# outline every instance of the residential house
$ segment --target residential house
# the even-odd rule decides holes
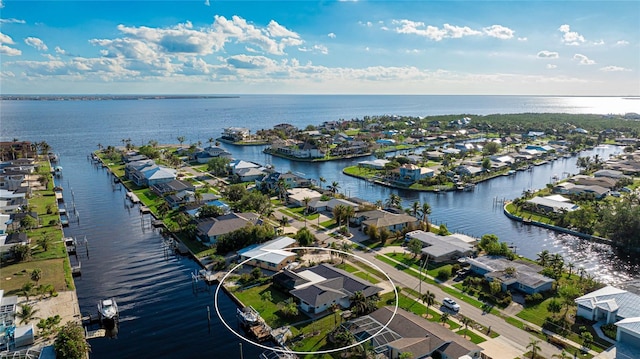
[[[558,184],[553,187],[553,192],[555,193],[571,195],[589,194],[593,194],[596,198],[600,199],[605,197],[606,195],[610,193],[610,190],[601,186],[593,185],[591,186],[579,185],[569,182],[563,182]]]
[[[391,162],[389,160],[383,159],[377,159],[373,160],[367,160],[358,162],[358,166],[380,170],[384,169],[386,164]]]
[[[578,185],[592,186],[595,185],[610,189],[612,189],[617,185],[617,180],[612,178],[604,177],[595,177],[584,175],[575,175],[567,180]]]
[[[400,231],[409,226],[415,226],[419,222],[417,218],[404,213],[396,214],[381,210],[375,210],[371,211],[367,211],[358,213],[354,220],[355,223],[360,223],[364,232],[368,226],[373,225],[377,228],[386,228],[392,232]]]
[[[440,236],[433,233],[419,230],[408,232],[405,236],[405,241],[407,242],[414,238],[419,240],[422,244],[422,251],[423,255],[426,255],[429,261],[437,263],[454,261],[460,258],[471,256],[474,251],[474,245],[453,236]]]
[[[29,239],[26,233],[24,232],[12,232],[5,236],[1,236],[0,238],[4,238],[4,240],[0,245],[1,246],[7,248],[11,247],[18,244],[27,245],[29,244]]]
[[[523,139],[536,140],[541,137],[545,137],[545,133],[540,131],[529,131],[528,133],[522,134]]]
[[[253,182],[261,179],[267,175],[266,169],[264,167],[256,168],[250,167],[252,168],[243,168],[236,170],[234,175],[235,179],[239,182]]]
[[[359,317],[341,324],[341,326],[352,333],[356,341],[366,341],[371,343],[373,350],[384,358],[397,359],[404,353],[409,353],[411,358],[480,359],[483,348],[437,323],[428,321],[406,310],[385,306],[368,315]]]
[[[12,190],[0,189],[0,213],[4,213],[7,214],[11,213],[15,213],[22,209],[27,207],[28,201],[26,197],[26,193],[18,191]]]
[[[172,181],[177,178],[177,172],[175,169],[156,165],[148,166],[138,171],[135,171],[132,176],[132,180],[139,186],[152,186],[156,184],[167,183]]]
[[[539,197],[535,197],[531,199],[526,201],[527,206],[534,209],[537,213],[555,213],[570,212],[579,209],[579,206],[569,201],[570,200],[559,195],[555,195],[553,196]]]
[[[201,151],[194,153],[193,157],[196,162],[203,164],[208,163],[211,159],[216,158],[226,158],[231,159],[232,155],[231,153],[220,147],[216,146],[210,146],[205,148]]]
[[[333,211],[333,209],[339,205],[341,205],[354,208],[354,212],[358,210],[359,206],[357,203],[352,202],[348,200],[336,198],[332,198],[327,201],[323,201],[319,198],[310,201],[309,206],[312,212],[329,211]]]
[[[4,290],[0,288],[0,322],[5,324],[7,329],[11,323],[14,323],[16,311],[18,300],[18,296],[4,296]]]
[[[281,154],[288,156],[305,159],[316,158],[321,158],[325,157],[325,152],[318,147],[315,141],[308,141],[296,143],[292,145],[280,146],[273,145],[272,149]]]
[[[5,190],[14,191],[20,188],[22,184],[26,178],[26,174],[24,173],[6,170],[5,168],[0,171],[0,189]]]
[[[286,250],[287,248],[295,246],[296,240],[287,236],[282,236],[260,244],[255,244],[239,250],[238,253],[241,262],[247,261],[245,264],[272,271],[280,271],[287,265],[294,262],[297,255],[296,253]]]
[[[625,178],[629,178],[629,176],[624,175],[622,171],[619,171],[607,169],[603,169],[595,172],[594,172],[593,176],[599,178],[603,177],[608,178],[616,179],[617,180]]]
[[[333,136],[332,142],[337,144],[340,143],[352,141],[354,140],[354,137],[348,135],[343,132],[340,132]]]
[[[399,181],[408,183],[412,183],[417,182],[424,178],[433,177],[435,172],[434,170],[426,167],[422,167],[412,164],[407,163],[403,165],[398,168],[399,174]]]
[[[518,290],[527,294],[531,294],[543,292],[551,289],[553,284],[554,280],[539,273],[543,268],[536,264],[530,262],[519,260],[511,261],[503,257],[495,256],[480,256],[476,258],[466,258],[467,263],[471,265],[470,270],[475,273],[483,276],[489,281],[498,280],[501,284],[502,290]],[[511,267],[516,270],[512,273],[506,269]]]
[[[375,141],[378,144],[382,146],[393,146],[397,143],[396,142],[394,139],[390,139],[384,138],[383,139],[379,139]]]
[[[639,357],[640,353],[640,296],[629,291],[611,286],[605,287],[584,295],[575,299],[577,307],[576,315],[587,319],[588,320],[600,322],[604,324],[615,324],[617,328],[616,345],[616,353],[618,358],[626,358]]]
[[[233,142],[241,142],[249,139],[250,133],[249,128],[237,127],[230,127],[224,129],[222,134],[221,139],[226,140]]]
[[[219,196],[212,196],[212,198],[204,198],[200,203],[190,202],[186,204],[184,210],[187,214],[193,218],[199,217],[200,211],[203,206],[214,206],[219,208],[224,215],[231,213],[231,209],[229,205],[219,199]]]
[[[370,153],[372,149],[371,145],[364,141],[349,141],[338,144],[338,146],[331,149],[330,151],[331,155],[336,156],[346,156],[364,154]]]
[[[456,167],[454,171],[458,174],[462,176],[467,176],[472,177],[477,175],[483,172],[485,170],[481,167],[469,165],[460,165]]]
[[[0,213],[0,236],[1,236],[7,233],[7,223],[9,220],[11,215],[7,214]]]
[[[228,166],[232,175],[236,175],[240,170],[250,168],[261,168],[262,166],[256,163],[242,160],[234,160],[230,162]]]
[[[555,150],[552,146],[546,145],[527,145],[525,148],[525,150],[534,150],[542,153],[546,153],[551,151],[555,151]]]
[[[343,308],[348,308],[351,306],[350,297],[357,292],[362,292],[366,299],[380,293],[382,289],[369,282],[343,270],[339,269],[327,264],[321,264],[316,266],[308,268],[295,272],[286,269],[282,272],[274,276],[274,283],[282,287],[295,285],[289,292],[292,296],[296,298],[302,310],[312,314],[321,313],[330,308],[334,303]]]
[[[206,244],[214,245],[221,236],[239,229],[249,224],[262,224],[259,214],[250,212],[248,213],[232,213],[214,218],[208,218],[198,221],[197,226],[197,236],[200,241]]]
[[[284,173],[277,172],[273,172],[268,174],[261,179],[256,180],[256,185],[259,189],[268,190],[278,190],[280,185],[281,180],[285,188],[290,188],[311,187],[312,181],[290,172]]]
[[[322,194],[314,190],[306,188],[292,188],[287,190],[288,200],[289,203],[299,207],[301,206],[305,206],[304,201],[306,197],[311,201],[322,198]]]
[[[131,151],[123,154],[122,157],[123,162],[128,163],[142,161],[149,160],[149,158],[145,155],[143,155],[136,151]]]
[[[9,221],[6,222],[8,230],[18,230],[21,226],[21,222],[27,217],[31,217],[35,222],[33,223],[39,224],[39,218],[37,212],[17,212],[9,214]]]
[[[174,194],[179,193],[184,191],[188,191],[192,193],[196,190],[194,185],[190,182],[179,180],[175,180],[165,183],[158,183],[150,186],[150,190],[158,196],[163,197],[170,194]]]

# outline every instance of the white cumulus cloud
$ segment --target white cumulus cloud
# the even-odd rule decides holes
[[[267,29],[270,35],[274,37],[284,37],[299,38],[300,36],[296,33],[282,26],[275,21],[271,20],[267,27]]]
[[[25,20],[23,20],[12,18],[8,18],[10,19],[0,19],[0,24],[9,24],[13,23],[24,24],[26,23]]]
[[[0,32],[0,54],[8,56],[18,56],[22,54],[21,50],[13,48],[6,45],[13,45],[14,43],[13,39],[9,36]]]
[[[555,52],[544,50],[537,52],[537,57],[540,58],[544,58],[557,59],[559,56],[558,52]]]
[[[573,56],[573,60],[575,60],[579,61],[579,64],[582,65],[592,65],[596,63],[595,61],[590,59],[586,56],[582,54],[576,54]]]
[[[562,38],[563,43],[567,45],[576,46],[581,44],[585,42],[584,37],[577,32],[571,31],[570,25],[566,24],[562,24],[558,29],[559,31],[563,33]]]
[[[518,37],[517,40],[519,41],[523,41],[523,42],[528,40],[528,38],[526,37]]]
[[[8,35],[4,34],[1,32],[0,33],[0,44],[14,44],[14,42],[12,38]]]
[[[24,40],[27,45],[28,45],[33,47],[41,51],[46,51],[49,49],[48,48],[44,42],[40,39],[35,37],[28,37]]]
[[[553,69],[557,68],[557,65],[553,64],[547,64],[546,67],[548,69]]]
[[[629,45],[629,42],[625,40],[621,40],[617,41],[615,45],[618,46],[624,46]]]
[[[62,55],[66,55],[66,51],[58,46],[56,46],[54,50],[55,50],[56,53]]]
[[[515,31],[509,28],[505,27],[501,25],[491,25],[493,26],[483,28],[483,30],[486,35],[500,39],[509,39],[513,38]]]
[[[608,72],[615,72],[632,71],[629,69],[627,69],[623,67],[615,66],[607,66],[600,68],[601,71]]]
[[[329,38],[335,39],[336,38],[336,34],[332,32],[327,35]]]

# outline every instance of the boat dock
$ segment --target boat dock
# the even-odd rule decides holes
[[[253,307],[249,306],[242,309],[238,308],[236,315],[240,323],[243,328],[248,334],[260,342],[265,341],[272,338],[272,329],[264,320],[260,315]]]
[[[141,202],[139,198],[132,192],[127,192],[126,196],[133,204],[137,204]]]

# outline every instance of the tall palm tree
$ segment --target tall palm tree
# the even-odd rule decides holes
[[[345,218],[345,226],[347,229],[348,232],[349,230],[349,221],[355,214],[355,209],[351,206],[345,206],[344,210],[343,211],[343,215]]]
[[[420,298],[422,302],[426,305],[427,309],[427,317],[429,317],[429,307],[435,304],[435,294],[433,293],[428,290],[423,294],[422,294]]]
[[[389,207],[401,209],[401,198],[398,194],[394,193],[391,193],[386,202],[386,205]]]
[[[422,220],[425,226],[427,232],[428,230],[429,232],[429,226],[428,217],[431,213],[432,211],[430,206],[427,202],[423,202],[421,210]]]
[[[537,260],[538,264],[542,266],[542,267],[546,267],[551,257],[551,255],[548,250],[547,251],[546,249],[541,252],[537,254],[538,258]]]
[[[330,191],[335,194],[336,193],[337,193],[340,186],[339,182],[335,181],[333,181],[331,185],[329,187]]]
[[[320,176],[319,179],[321,189],[322,188],[324,187],[324,183],[327,181],[325,177]]]
[[[332,213],[336,222],[338,227],[340,227],[341,222],[344,216],[345,216],[345,212],[346,206],[344,205],[338,205],[333,208]]]
[[[470,318],[465,316],[465,317],[462,318],[462,323],[465,327],[465,337],[467,336],[468,326],[472,324],[473,324],[473,320]]]
[[[569,276],[573,275],[572,274],[572,270],[575,268],[575,264],[573,262],[569,262],[567,265],[567,267],[569,271]]]
[[[444,327],[445,323],[446,324],[449,318],[449,313],[445,312],[444,312],[441,314],[440,321]]]
[[[417,217],[420,209],[420,204],[418,201],[414,201],[411,206],[411,212],[414,217]]]
[[[30,296],[32,294],[34,287],[34,283],[30,282],[25,282],[21,288],[21,294],[26,297],[26,301],[29,302]]]
[[[28,304],[21,304],[20,307],[20,311],[19,311],[14,315],[20,319],[20,323],[28,324],[31,320],[38,319],[35,315],[38,311],[38,309],[37,309],[32,306]]]
[[[535,338],[530,338],[530,341],[526,348],[528,349],[531,348],[531,358],[536,358],[537,353],[540,349],[539,342],[540,344],[540,340],[534,339]]]
[[[563,350],[562,351],[562,352],[558,354],[554,354],[553,353],[552,358],[566,359],[570,359],[571,358],[569,354]]]

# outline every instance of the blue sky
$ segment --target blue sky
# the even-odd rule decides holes
[[[640,96],[640,1],[240,1],[22,1],[0,0],[0,93],[5,94],[485,94]]]

